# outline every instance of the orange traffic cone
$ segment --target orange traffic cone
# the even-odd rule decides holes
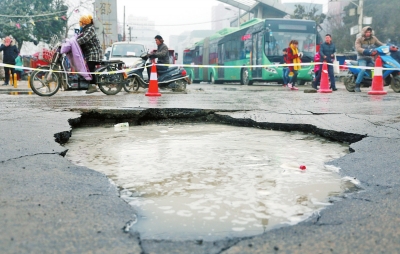
[[[331,90],[329,85],[328,70],[326,61],[323,62],[323,63],[320,82],[320,87],[318,91],[320,93],[332,93],[332,90]]]
[[[161,95],[158,91],[158,80],[156,66],[157,65],[153,64],[151,69],[151,73],[150,77],[149,86],[147,93],[144,95],[149,96],[161,96]]]
[[[368,92],[368,94],[373,95],[384,95],[388,93],[383,89],[384,85],[383,86],[382,67],[382,63],[381,58],[378,54],[378,56],[376,59],[374,71],[374,75],[371,87],[371,91]]]

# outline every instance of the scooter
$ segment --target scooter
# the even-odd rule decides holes
[[[57,41],[51,44],[50,50],[43,50],[44,60],[49,63],[48,65],[39,67],[31,73],[29,84],[34,93],[40,96],[51,96],[57,93],[61,87],[64,91],[79,90],[87,90],[93,76],[87,73],[79,73],[75,74],[71,72],[71,67],[65,53],[61,53],[62,43]],[[121,70],[125,62],[119,61],[103,61],[96,67],[96,82],[100,90],[107,95],[114,95],[121,91],[123,84],[128,83],[126,74]],[[89,72],[87,68],[85,72]]]
[[[396,93],[400,93],[400,63],[393,58],[392,54],[397,51],[398,48],[388,45],[386,46],[381,46],[374,49],[377,51],[377,55],[381,56],[383,68],[390,68],[393,70],[384,70],[382,76],[384,80],[384,85],[386,86],[391,85],[391,87]],[[355,61],[346,61],[346,65],[349,69],[348,76],[344,78],[344,84],[346,88],[349,92],[354,92],[355,86],[355,82],[359,73],[361,72],[361,68],[357,68],[359,62]],[[364,76],[361,85],[365,87],[371,86],[372,82],[372,74],[370,70],[364,71]]]
[[[160,89],[170,89],[175,92],[180,92],[185,91],[188,83],[188,77],[185,69],[175,66],[174,67],[170,67],[166,70],[162,71],[157,71],[158,81],[158,85]],[[126,92],[133,92],[137,91],[140,87],[144,88],[148,88],[150,82],[143,78],[143,70],[151,66],[149,59],[149,55],[147,53],[143,53],[140,57],[141,57],[142,61],[135,66],[134,66],[132,71],[128,72],[128,77],[129,83],[125,83],[123,87]],[[154,65],[154,60],[152,62]]]

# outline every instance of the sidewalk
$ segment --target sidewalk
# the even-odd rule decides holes
[[[2,84],[5,82],[1,82],[0,86],[0,92],[6,92],[11,91],[9,92],[20,91],[32,91],[30,87],[28,85],[28,81],[24,80],[21,80],[17,82],[17,86],[16,88],[11,84],[10,86],[10,84],[6,86],[1,85]]]

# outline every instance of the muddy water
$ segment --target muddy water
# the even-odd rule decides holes
[[[124,128],[82,128],[74,130],[70,142],[65,145],[68,149],[67,158],[79,165],[86,166],[106,174],[119,186],[125,189],[121,196],[138,211],[138,221],[132,228],[139,231],[143,239],[198,239],[213,240],[226,237],[255,235],[284,224],[295,224],[327,205],[328,197],[340,195],[344,191],[345,181],[338,176],[338,168],[324,164],[346,154],[348,150],[347,146],[309,135],[298,133],[291,133],[209,124],[194,124],[192,125],[155,125]],[[308,167],[305,171],[299,169],[300,165]]]

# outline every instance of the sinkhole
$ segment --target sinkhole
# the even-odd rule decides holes
[[[162,239],[185,240],[193,239],[214,240],[225,238],[253,236],[279,226],[296,224],[329,205],[331,199],[340,196],[354,186],[347,178],[341,178],[338,173],[340,169],[326,163],[348,154],[348,146],[313,135],[296,132],[284,132],[216,124],[164,124],[160,123],[123,128],[107,127],[86,127],[74,129],[71,138],[64,146],[69,150],[66,156],[71,162],[105,173],[121,190],[121,197],[133,207],[137,214],[137,223],[130,229],[140,233],[142,239]],[[300,170],[301,165],[306,166],[306,170]]]

